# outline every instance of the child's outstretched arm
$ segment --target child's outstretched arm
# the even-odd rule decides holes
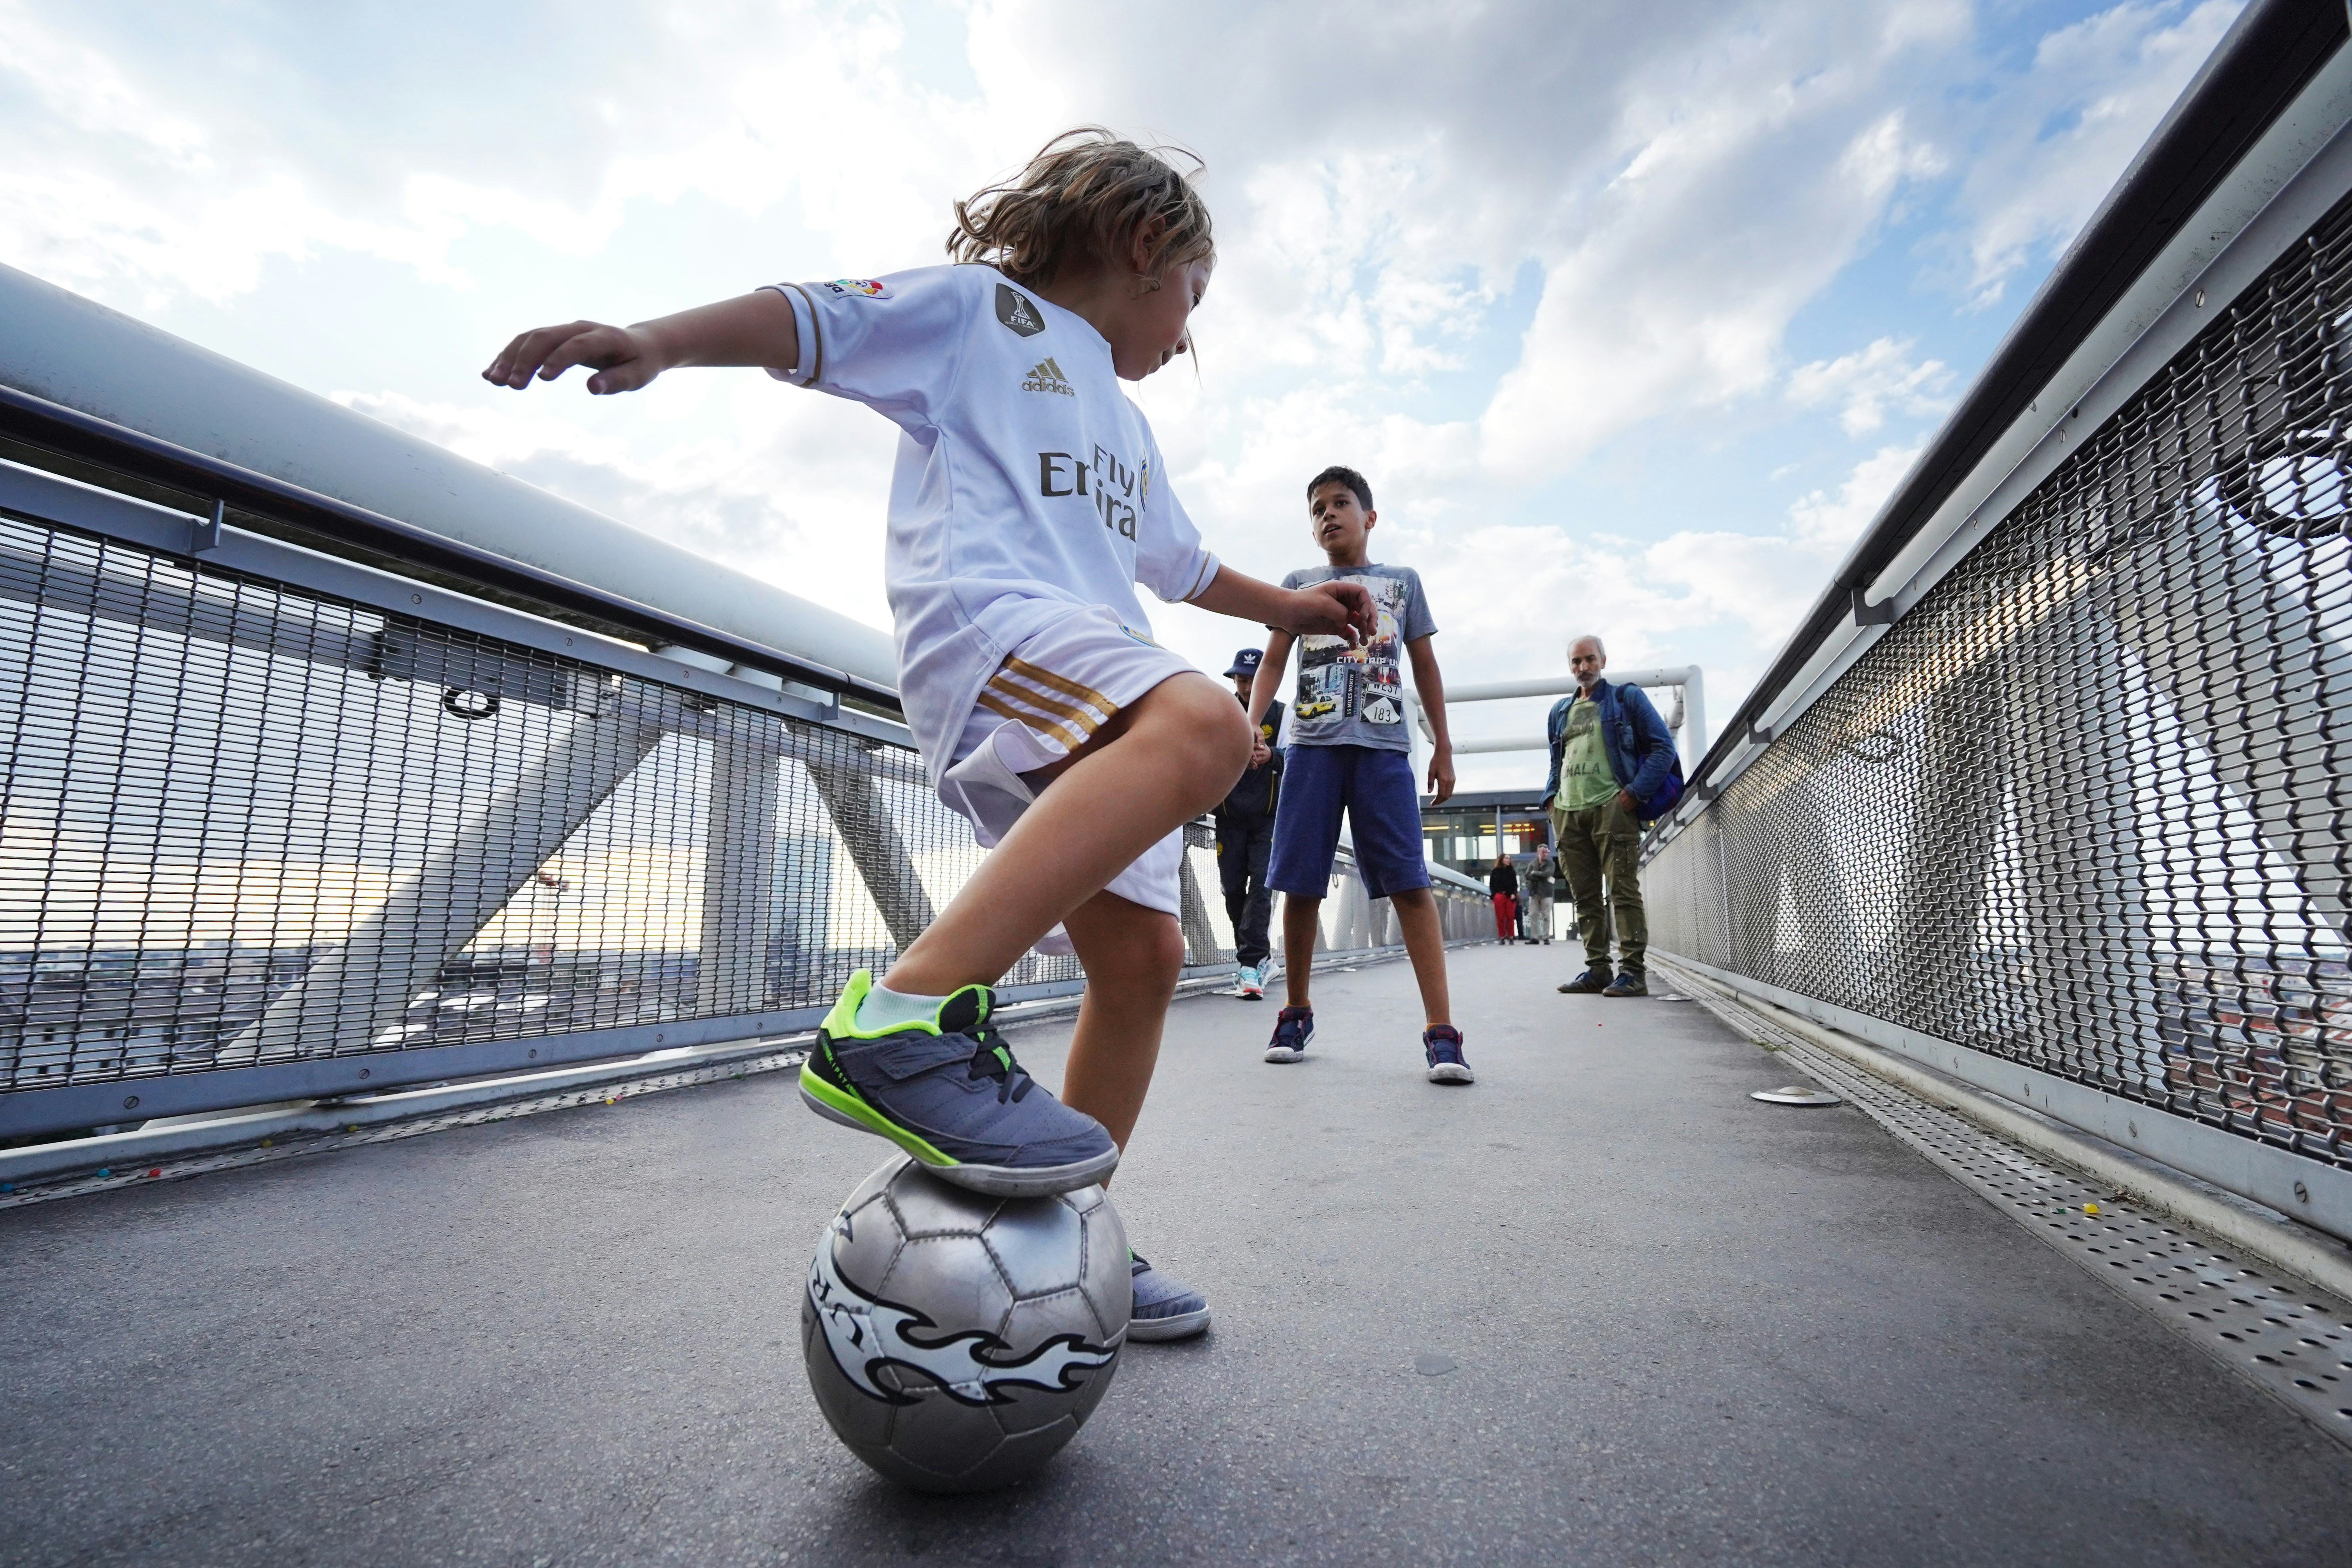
[[[790,302],[774,290],[765,289],[624,328],[586,321],[533,330],[516,336],[482,374],[486,381],[517,389],[527,387],[533,378],[552,380],[575,364],[594,370],[585,384],[592,395],[606,395],[642,389],[666,370],[692,366],[763,367],[790,371],[799,361],[795,316]]]
[[[1455,779],[1443,680],[1433,651],[1433,636],[1423,636],[1405,644],[1418,695],[1433,740],[1427,783],[1433,798],[1431,805],[1443,805],[1453,794]]]
[[[1252,620],[1295,636],[1313,634],[1348,637],[1352,645],[1366,642],[1378,631],[1377,613],[1369,593],[1360,584],[1340,581],[1320,583],[1299,589],[1286,589],[1251,577],[1221,564],[1216,577],[1189,602],[1219,614]]]

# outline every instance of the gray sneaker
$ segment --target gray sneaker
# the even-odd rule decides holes
[[[987,986],[967,986],[944,999],[933,1018],[875,1034],[857,1030],[856,1008],[873,986],[870,972],[859,969],[821,1027],[800,1075],[800,1091],[809,1107],[831,1121],[887,1138],[943,1181],[992,1195],[1019,1197],[1049,1196],[1100,1183],[1118,1163],[1119,1149],[1097,1121],[1060,1102],[1022,1070],[989,1019],[994,998]]]
[[[1204,1296],[1160,1271],[1130,1249],[1133,1305],[1128,1336],[1130,1341],[1166,1341],[1187,1337],[1204,1331],[1209,1325],[1210,1312]]]

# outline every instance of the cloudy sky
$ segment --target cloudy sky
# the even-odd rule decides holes
[[[1192,147],[1206,162],[1222,262],[1195,331],[1202,353],[1138,390],[1209,542],[1239,568],[1270,576],[1311,561],[1300,487],[1328,461],[1364,468],[1381,502],[1375,553],[1423,570],[1455,681],[1553,671],[1571,632],[1599,629],[1618,665],[1699,662],[1726,716],[2070,238],[2236,14],[2236,0],[1642,0],[1638,3],[1105,5],[1009,0],[678,5],[0,0],[0,259],[881,626],[880,537],[893,430],[874,415],[744,373],[682,373],[634,397],[593,401],[572,382],[516,396],[474,376],[514,331],[577,315],[625,321],[780,279],[871,275],[939,260],[950,205],[1071,124],[1092,121]],[[1160,636],[1212,669],[1251,637],[1238,625],[1181,607],[1156,616]],[[1457,716],[1462,735],[1528,732],[1541,706],[1492,704]],[[1528,756],[1465,759],[1465,786],[1511,784],[1536,764]]]

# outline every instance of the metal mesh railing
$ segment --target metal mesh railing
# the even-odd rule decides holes
[[[2340,1165],[2352,1162],[2352,1014],[2344,799],[2351,752],[2352,479],[2352,201],[2334,210],[2077,449],[1684,830],[1659,847],[1649,869],[1654,939],[1661,949]]]
[[[827,1004],[855,967],[885,964],[959,888],[982,855],[964,823],[937,804],[913,752],[567,658],[32,521],[0,518],[0,716],[8,752],[0,781],[0,1090],[790,1009]],[[1030,957],[1008,984],[1076,977],[1075,960]]]
[[[372,574],[365,603],[320,587],[313,555],[255,541],[272,569],[229,568],[24,510],[63,484],[15,468],[16,512],[0,521],[0,1138],[303,1093],[366,1091],[446,1076],[805,1026],[859,967],[885,968],[958,891],[984,852],[928,786],[920,758],[887,725],[827,723],[766,710],[722,677],[703,691],[646,675],[598,639],[474,604],[472,618],[510,629],[505,637],[383,607],[426,598]],[[1196,966],[1231,957],[1209,833],[1188,828],[1181,923]],[[1369,947],[1395,938],[1385,905],[1370,906],[1343,856],[1325,923],[1328,946]],[[1076,959],[1030,953],[1001,982],[1017,994],[1082,983]],[[1445,888],[1451,933],[1480,899]]]

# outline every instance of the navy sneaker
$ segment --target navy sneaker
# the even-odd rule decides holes
[[[1475,1082],[1475,1076],[1464,1057],[1461,1034],[1453,1026],[1440,1025],[1426,1029],[1423,1038],[1428,1080],[1443,1084],[1469,1084]]]
[[[1302,1059],[1314,1033],[1312,1007],[1284,1006],[1278,1015],[1276,1027],[1264,1058],[1267,1063],[1292,1063]]]
[[[1158,1342],[1184,1338],[1204,1331],[1209,1325],[1210,1310],[1202,1295],[1153,1268],[1148,1261],[1130,1250],[1133,1304],[1128,1336],[1130,1341]]]
[[[1614,977],[1606,966],[1594,966],[1572,981],[1558,985],[1557,990],[1563,994],[1587,994],[1602,992],[1612,984]]]
[[[799,1078],[803,1099],[827,1120],[885,1137],[943,1181],[994,1196],[1049,1196],[1100,1183],[1117,1165],[1120,1151],[1104,1128],[1091,1117],[1064,1105],[1022,1070],[989,1019],[994,998],[987,986],[966,986],[942,1001],[933,1018],[879,1032],[861,1031],[856,1023],[858,1005],[872,988],[871,972],[860,969],[821,1026]]]
[[[1612,983],[1601,992],[1604,996],[1617,998],[1647,996],[1648,993],[1643,972],[1636,970],[1626,970],[1620,973]]]

